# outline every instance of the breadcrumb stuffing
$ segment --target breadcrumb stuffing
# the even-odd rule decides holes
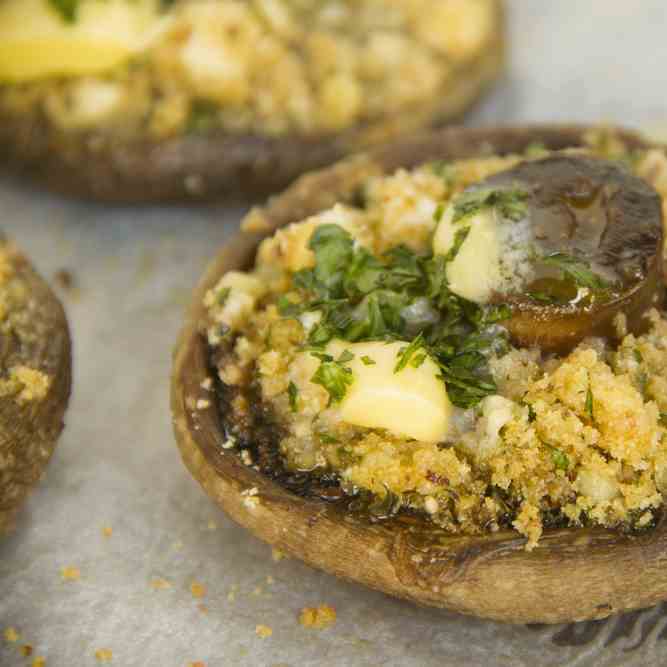
[[[334,608],[326,604],[322,604],[317,607],[307,607],[302,609],[299,616],[299,621],[301,625],[307,628],[320,630],[332,626],[336,621],[336,612]]]
[[[649,330],[639,336],[627,333],[627,321],[616,320],[617,339],[588,339],[564,356],[544,355],[539,349],[511,347],[490,353],[489,368],[497,389],[471,409],[453,409],[452,430],[441,443],[424,442],[392,434],[387,430],[364,428],[345,423],[323,386],[312,381],[320,361],[305,351],[312,317],[281,317],[276,306],[277,298],[291,295],[293,272],[314,265],[308,242],[317,226],[333,221],[347,229],[357,244],[376,254],[401,244],[427,252],[433,228],[434,210],[469,185],[529,158],[513,155],[465,160],[441,166],[427,165],[381,177],[369,177],[364,192],[364,207],[339,205],[281,230],[261,243],[253,273],[226,279],[228,284],[251,286],[253,301],[224,322],[233,330],[229,342],[222,345],[219,366],[222,381],[240,391],[253,384],[281,427],[280,452],[288,469],[335,472],[344,490],[368,492],[390,510],[408,508],[424,512],[437,525],[452,533],[475,534],[511,526],[527,538],[526,548],[534,548],[547,525],[595,525],[640,529],[650,526],[667,490],[667,318],[656,309],[648,313]],[[661,151],[636,158],[633,169],[648,179],[667,201],[667,159]],[[211,323],[209,341],[216,338],[216,329],[228,305],[211,295],[208,300]],[[608,157],[618,148],[612,141],[575,151]],[[232,406],[241,418],[248,412],[238,397]],[[252,466],[247,450],[241,451],[242,461]],[[244,503],[254,497],[245,491]]]

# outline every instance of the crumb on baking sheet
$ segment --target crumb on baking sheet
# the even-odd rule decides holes
[[[206,667],[206,665],[205,663],[200,661],[195,661],[197,662],[192,662],[188,663],[188,667]]]
[[[64,290],[70,291],[76,287],[76,279],[74,273],[70,269],[62,268],[55,272],[53,277],[55,284]]]
[[[112,527],[108,526],[106,526],[102,528],[102,532],[103,536],[108,538],[112,536],[113,531]]]
[[[45,667],[46,665],[46,660],[44,657],[40,656],[34,659],[32,663],[32,667]]]
[[[4,637],[7,642],[13,643],[17,642],[20,638],[20,634],[15,628],[10,626],[4,630]]]
[[[95,651],[95,658],[100,662],[111,662],[113,655],[112,650],[107,648],[102,648]]]
[[[326,604],[322,604],[317,607],[307,607],[302,609],[299,617],[299,621],[301,625],[307,628],[318,629],[323,629],[333,625],[336,621],[336,612],[334,608]]]
[[[255,630],[256,635],[261,638],[267,638],[272,636],[273,632],[272,628],[268,626],[261,624],[257,624]]]
[[[25,644],[20,647],[20,651],[21,653],[24,657],[28,657],[32,655],[33,651],[33,647],[29,644]]]
[[[150,586],[155,590],[164,590],[169,589],[173,586],[171,584],[168,580],[161,578],[156,578],[150,581]]]
[[[203,604],[199,604],[198,603],[197,608],[201,613],[206,614],[210,611],[209,610],[207,606]]]
[[[206,587],[197,581],[193,581],[190,586],[190,591],[193,597],[198,599],[204,597],[206,593]]]
[[[280,550],[276,548],[272,548],[272,554],[271,552],[272,560],[275,562],[279,562],[283,560],[288,558],[288,557],[285,553]]]
[[[79,568],[75,567],[63,567],[61,570],[61,576],[64,581],[77,581],[80,579],[81,575]]]

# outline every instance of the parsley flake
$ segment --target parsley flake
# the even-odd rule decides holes
[[[594,290],[603,290],[609,288],[610,284],[601,276],[591,270],[588,262],[565,253],[556,252],[541,258],[544,264],[558,268],[564,275],[572,280],[576,285]]]
[[[312,383],[321,385],[328,393],[330,398],[330,404],[340,402],[344,397],[348,387],[352,384],[353,380],[352,371],[341,363],[328,357],[329,360],[324,360],[329,355],[322,355],[320,365],[311,379]]]
[[[551,448],[551,454],[552,460],[556,468],[567,471],[569,468],[569,459],[567,455],[559,449],[555,448]]]
[[[586,395],[585,402],[585,412],[593,422],[594,420],[593,394],[591,388],[589,384]]]
[[[367,355],[365,355],[361,357],[361,359],[362,363],[367,366],[376,365],[376,363],[372,358]]]
[[[296,385],[290,380],[288,387],[288,392],[290,407],[292,412],[295,413],[298,411],[298,389]]]
[[[72,23],[76,22],[80,0],[48,0],[49,3],[54,10],[68,23]]]
[[[408,363],[410,363],[413,356],[424,344],[423,334],[420,333],[407,347],[403,348],[399,351],[398,359],[394,369],[395,374],[407,367]]]
[[[454,212],[452,223],[456,223],[485,209],[494,208],[505,218],[515,222],[524,218],[527,213],[527,200],[529,195],[526,191],[519,189],[503,190],[481,189],[462,193],[454,202]]]

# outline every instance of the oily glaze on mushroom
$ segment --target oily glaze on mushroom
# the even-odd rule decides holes
[[[351,205],[363,197],[363,186],[370,178],[437,160],[455,161],[491,153],[511,162],[511,153],[522,153],[537,141],[550,151],[585,145],[595,128],[535,128],[490,130],[449,130],[375,152],[305,178],[248,218],[246,228],[254,230],[227,246],[204,278],[176,351],[172,390],[175,434],[185,463],[213,499],[233,518],[264,540],[314,566],[406,599],[490,618],[520,622],[555,622],[603,617],[618,611],[650,605],[667,597],[667,581],[660,566],[667,540],[661,509],[647,515],[641,524],[618,531],[584,522],[582,527],[567,527],[545,515],[544,531],[532,551],[526,551],[526,541],[498,517],[487,533],[455,534],[434,524],[430,501],[424,502],[424,512],[399,512],[388,492],[374,514],[392,517],[378,522],[368,515],[368,505],[355,509],[337,499],[336,487],[324,476],[309,484],[308,473],[285,475],[267,459],[253,456],[270,450],[272,439],[281,435],[266,420],[266,428],[253,431],[250,421],[236,422],[241,411],[271,417],[262,403],[249,404],[251,396],[234,388],[232,374],[224,375],[225,365],[233,360],[223,345],[212,354],[208,338],[211,320],[203,296],[214,292],[224,274],[248,270],[255,263],[257,243],[283,225],[306,218],[336,203]],[[615,353],[623,370],[617,376],[595,365],[601,339],[590,338],[567,362],[569,368],[553,378],[562,380],[583,374],[571,400],[585,433],[594,432],[596,419],[610,423],[602,395],[609,383],[620,383],[655,425],[657,407],[646,405],[638,390],[653,391],[641,373],[659,341],[646,342],[646,357],[630,336]],[[553,472],[550,483],[570,484],[572,469],[564,452],[565,442],[552,441],[543,445],[544,463]],[[521,406],[521,393],[516,398],[525,433],[542,424],[545,405],[540,384]],[[626,151],[651,149],[633,134],[614,134]],[[580,471],[579,488],[596,495],[605,492],[589,472]],[[234,426],[245,427],[252,441],[239,448],[234,442]],[[512,498],[499,492],[492,500],[513,516]],[[454,488],[455,480],[432,473],[429,484]],[[370,347],[364,348],[361,363],[385,363]],[[545,374],[558,372],[558,359],[546,353]],[[589,254],[586,269],[605,280],[604,262],[594,268]],[[299,393],[285,390],[284,403],[289,415],[290,400],[298,407]],[[648,237],[655,255],[656,232],[654,218],[648,220]],[[319,352],[324,364],[349,359],[344,350],[336,357]],[[426,367],[418,354],[407,360],[416,369]],[[632,181],[628,192],[643,195],[643,187]],[[220,392],[220,371],[232,390]],[[512,198],[509,217],[521,221]],[[558,252],[576,252],[579,248],[559,245]],[[496,436],[503,427],[494,408]],[[507,465],[522,460],[518,449]],[[404,454],[421,442],[405,443]],[[561,382],[560,389],[569,391],[569,380]],[[553,159],[580,155],[570,151]],[[564,271],[560,267],[555,279],[562,280]],[[649,190],[648,211],[655,196]],[[618,177],[614,168],[609,171],[611,180]],[[441,222],[447,211],[436,211]],[[296,328],[282,327],[289,336]],[[475,164],[460,167],[474,172]],[[565,403],[552,414],[566,411]],[[437,458],[440,447],[429,449]],[[642,424],[635,422],[639,439]],[[529,208],[528,197],[518,197]],[[512,171],[496,167],[494,173]],[[484,425],[493,431],[490,418]],[[619,439],[618,447],[630,446]]]
[[[345,155],[459,117],[496,78],[505,58],[501,0],[412,0],[387,6],[381,0],[308,2],[288,0],[179,0],[167,3],[156,0],[76,0],[65,3],[46,0],[5,0],[0,10],[0,146],[5,162],[52,188],[69,194],[113,201],[198,200],[268,194],[282,188],[302,172],[328,164]]]
[[[456,199],[435,237],[436,248],[444,236],[452,237],[451,229],[463,230],[468,233],[456,261],[464,273],[475,252],[480,262],[488,244],[496,244],[486,262],[505,264],[501,269],[516,279],[512,285],[491,284],[505,278],[485,275],[494,267],[485,265],[467,279],[475,285],[461,284],[459,293],[478,302],[503,303],[511,306],[511,318],[504,323],[516,343],[525,347],[536,345],[544,351],[566,352],[588,336],[611,336],[615,321],[635,334],[646,328],[645,312],[657,303],[663,289],[661,256],[663,236],[661,198],[645,181],[630,173],[627,167],[597,158],[568,155],[527,161],[475,184]],[[505,238],[501,240],[495,229],[504,218]],[[453,291],[457,291],[456,265],[450,270]],[[524,267],[509,266],[513,262],[523,262]],[[485,290],[479,282],[488,284]]]
[[[39,481],[52,454],[63,427],[63,417],[69,399],[71,383],[71,356],[69,332],[62,306],[45,282],[35,272],[28,261],[15,246],[4,240],[0,242],[0,388],[0,535],[13,527],[19,509],[33,486]]]

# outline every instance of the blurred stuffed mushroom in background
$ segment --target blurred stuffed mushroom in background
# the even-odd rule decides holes
[[[503,20],[500,0],[219,0],[1,0],[0,11],[0,150],[5,160],[51,188],[73,195],[118,201],[195,200],[235,195],[262,195],[283,186],[303,171],[334,161],[349,152],[449,120],[461,114],[497,76],[503,65]]]

